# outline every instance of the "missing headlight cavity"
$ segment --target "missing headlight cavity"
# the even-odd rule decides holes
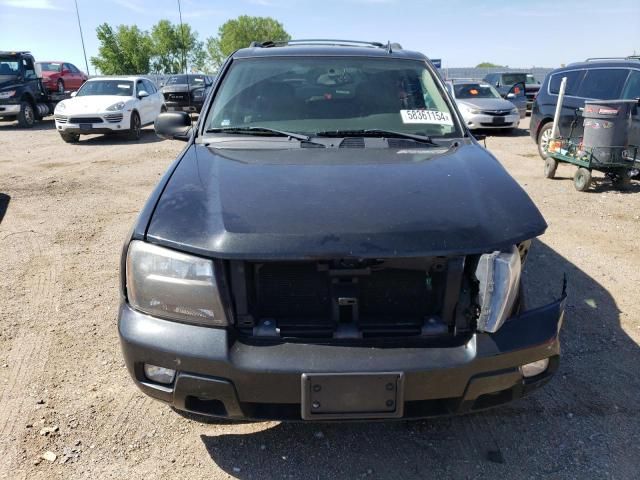
[[[464,257],[423,257],[394,259],[332,259],[312,261],[254,262],[229,261],[237,329],[251,336],[262,336],[264,321],[276,327],[269,332],[272,337],[276,329],[279,338],[294,338],[350,340],[391,337],[421,337],[425,338],[448,337],[470,331],[477,315],[477,308],[472,303],[472,285]]]

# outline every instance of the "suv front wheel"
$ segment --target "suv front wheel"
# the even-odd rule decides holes
[[[537,142],[538,148],[538,152],[540,156],[544,161],[548,158],[547,151],[551,138],[553,125],[552,122],[548,122],[543,125],[538,134]]]

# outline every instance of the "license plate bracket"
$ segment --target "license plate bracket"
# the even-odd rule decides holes
[[[504,124],[505,122],[505,118],[502,116],[494,116],[492,122],[494,124]]]
[[[84,130],[84,131],[93,129],[92,128],[92,124],[88,123],[80,123],[79,126],[80,130]]]
[[[343,373],[303,374],[301,378],[302,394],[301,413],[302,419],[309,420],[396,418],[402,417],[403,413],[404,374],[400,372],[383,372],[381,373]]]

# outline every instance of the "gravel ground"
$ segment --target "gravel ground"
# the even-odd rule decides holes
[[[560,166],[557,180],[543,179],[541,162],[526,129],[528,118],[514,135],[490,135],[486,145],[535,200],[550,225],[546,234],[534,243],[528,262],[526,284],[531,307],[559,296],[563,272],[568,276],[570,298],[563,332],[564,356],[559,373],[546,388],[510,405],[484,413],[420,422],[320,424],[245,423],[241,424],[199,424],[140,394],[128,376],[119,351],[116,326],[118,261],[122,241],[155,182],[185,144],[159,140],[148,128],[137,144],[119,138],[85,137],[79,145],[63,144],[49,119],[31,130],[18,130],[14,124],[0,124],[0,429],[0,478],[22,479],[129,478],[238,478],[242,479],[283,478],[419,478],[638,478],[640,467],[640,376],[640,308],[637,301],[640,282],[640,184],[621,194],[602,182],[586,194],[575,192],[571,179],[573,167]]]

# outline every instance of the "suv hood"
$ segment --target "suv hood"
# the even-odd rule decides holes
[[[347,149],[225,150],[194,144],[187,149],[167,183],[148,225],[147,239],[152,242],[202,255],[224,258],[264,259],[286,259],[359,257],[364,258],[407,257],[478,253],[496,250],[542,234],[547,224],[528,196],[489,152],[471,142],[453,148],[381,149]]]

